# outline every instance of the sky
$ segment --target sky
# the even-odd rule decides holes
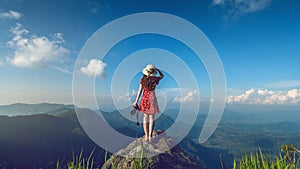
[[[125,39],[114,45],[105,56],[92,55],[86,60],[78,60],[84,45],[99,29],[117,19],[131,14],[145,12],[161,12],[177,16],[196,26],[209,40],[217,52],[224,69],[227,93],[226,100],[227,104],[300,105],[300,32],[300,3],[295,0],[194,0],[187,1],[179,0],[150,1],[138,0],[74,0],[0,0],[0,74],[1,80],[0,87],[0,105],[10,104],[18,102],[29,103],[51,102],[69,104],[73,103],[72,95],[73,77],[76,74],[95,81],[95,92],[99,100],[107,105],[112,104],[107,99],[112,93],[116,95],[117,101],[121,104],[123,100],[135,98],[143,68],[150,62],[159,67],[166,75],[158,87],[158,93],[163,99],[173,103],[192,102],[198,101],[196,94],[200,94],[200,100],[211,100],[211,82],[205,66],[187,45],[175,39],[161,35],[153,34],[145,34],[133,36]],[[185,68],[176,65],[177,61],[182,61],[192,73],[196,82],[196,86],[190,81],[181,80],[187,78],[187,74],[171,73]],[[119,27],[120,35],[123,31],[134,30],[133,26]],[[109,42],[112,38],[108,36],[103,40]],[[80,85],[84,86],[86,82],[82,81]],[[122,62],[128,66],[120,66]],[[97,46],[101,51],[102,45]],[[185,85],[180,86],[179,82]]]

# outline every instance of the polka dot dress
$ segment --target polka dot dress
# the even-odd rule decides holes
[[[156,97],[155,92],[154,90],[150,91],[146,89],[144,89],[144,91],[142,99],[140,105],[140,111],[146,114],[155,114],[159,113],[159,110],[157,101]]]
[[[157,100],[155,93],[155,88],[157,84],[158,84],[162,77],[157,77],[154,76],[150,77],[144,77],[141,79],[141,83],[143,87],[143,94],[140,105],[140,110],[142,113],[149,114],[155,114],[159,113],[159,110]]]

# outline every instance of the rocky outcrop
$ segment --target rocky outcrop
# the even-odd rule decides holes
[[[192,157],[185,152],[177,145],[173,142],[171,137],[169,137],[161,130],[153,131],[154,139],[150,143],[145,141],[143,137],[137,139],[130,144],[125,148],[112,155],[106,163],[102,167],[102,169],[109,169],[114,168],[121,169],[128,169],[137,168],[134,166],[138,166],[138,168],[161,169],[202,169]],[[168,151],[161,151],[166,150]]]

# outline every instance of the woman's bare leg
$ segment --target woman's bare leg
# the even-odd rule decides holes
[[[152,134],[154,126],[154,113],[153,115],[149,115],[149,132],[148,137],[149,135],[149,141],[151,141]]]
[[[143,120],[143,124],[145,136],[145,140],[147,141],[149,137],[148,132],[148,121],[149,115],[144,113]]]

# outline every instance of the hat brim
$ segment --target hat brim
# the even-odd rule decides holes
[[[157,71],[155,70],[151,73],[148,72],[146,68],[145,67],[142,71],[143,74],[147,76],[154,75],[158,74],[157,73]]]

